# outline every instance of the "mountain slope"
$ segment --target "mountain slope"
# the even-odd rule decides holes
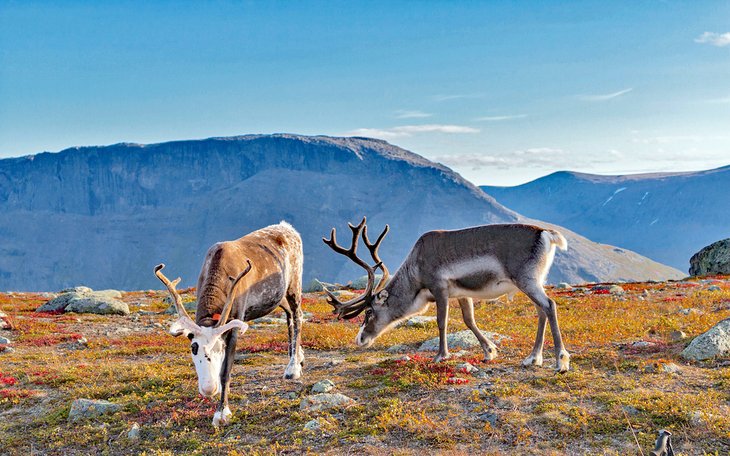
[[[689,258],[701,248],[719,239],[730,237],[730,201],[725,194],[730,186],[730,166],[712,170],[699,172],[614,176],[602,176],[570,172],[558,172],[519,186],[511,187],[480,187],[487,193],[493,196],[501,203],[525,215],[565,226],[582,234],[595,241],[622,246],[658,261],[687,271]]]
[[[77,148],[0,161],[0,289],[54,289],[82,283],[97,288],[139,289],[159,286],[151,271],[155,263],[166,262],[170,275],[182,275],[184,285],[194,285],[206,249],[217,240],[235,239],[253,230],[286,219],[302,233],[305,251],[305,279],[344,280],[363,274],[361,270],[327,248],[320,240],[334,226],[346,231],[346,221],[357,221],[365,213],[374,232],[388,222],[392,230],[383,245],[381,256],[392,269],[397,267],[420,234],[431,229],[454,229],[478,224],[514,222],[521,218],[449,169],[382,141],[362,138],[309,137],[285,135],[255,135],[146,145],[132,144]],[[618,252],[566,232],[572,247],[567,254],[558,254],[550,279],[572,281],[634,279],[658,279],[679,276],[679,272],[627,252]]]

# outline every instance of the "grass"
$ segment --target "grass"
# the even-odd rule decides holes
[[[307,360],[301,382],[284,381],[281,377],[287,361],[285,328],[277,325],[256,325],[240,338],[230,400],[234,414],[230,426],[218,430],[210,426],[216,402],[198,396],[196,376],[189,359],[187,339],[170,337],[165,331],[172,317],[161,313],[167,306],[162,292],[130,292],[123,297],[133,311],[130,317],[42,313],[34,312],[47,298],[32,293],[0,294],[0,309],[14,328],[1,333],[13,341],[10,353],[0,346],[0,454],[178,454],[336,454],[347,453],[370,454],[640,454],[633,436],[647,455],[660,428],[671,430],[676,448],[682,454],[727,454],[730,450],[730,365],[725,358],[702,363],[688,363],[678,355],[690,340],[672,341],[671,333],[679,329],[693,338],[730,314],[730,282],[725,277],[710,281],[622,284],[627,293],[619,296],[582,290],[547,290],[557,300],[564,339],[573,356],[570,373],[556,375],[549,335],[543,368],[523,369],[519,362],[530,352],[537,323],[533,305],[522,295],[512,303],[484,303],[477,306],[476,315],[480,328],[510,336],[500,344],[498,359],[484,364],[478,348],[440,364],[431,363],[432,353],[416,353],[419,343],[438,334],[434,323],[424,328],[398,328],[381,337],[372,349],[360,350],[353,346],[359,323],[336,321],[321,295],[306,295],[304,309],[311,314],[302,331]],[[357,400],[354,406],[313,413],[300,411],[299,404],[317,380],[332,379],[337,391]],[[121,411],[85,422],[68,423],[70,404],[76,398],[105,399],[122,405]],[[451,311],[450,332],[465,329],[456,305]],[[385,352],[387,346],[407,344],[409,360]],[[480,378],[456,367],[466,360],[482,370]],[[126,436],[134,422],[141,427],[140,439],[132,440]],[[660,367],[669,363],[680,365],[680,374],[664,373]],[[307,431],[304,425],[315,418],[320,428]],[[638,340],[654,343],[645,347],[632,345]],[[193,300],[194,290],[187,289],[184,299]],[[706,290],[715,283],[720,291]]]

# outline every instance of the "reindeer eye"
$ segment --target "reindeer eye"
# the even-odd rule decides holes
[[[372,317],[373,311],[371,308],[367,310],[366,311],[365,313],[364,324],[367,324],[371,317]]]
[[[196,342],[191,345],[192,354],[195,355],[197,355],[198,350],[199,346],[197,342]]]

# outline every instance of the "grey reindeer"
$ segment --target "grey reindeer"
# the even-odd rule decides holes
[[[341,301],[327,289],[328,301],[340,318],[351,319],[365,311],[365,317],[356,339],[357,346],[368,347],[382,334],[400,321],[427,310],[429,302],[436,302],[440,344],[434,361],[438,362],[448,357],[447,335],[449,298],[458,298],[464,322],[478,339],[488,361],[494,359],[498,353],[495,344],[480,332],[474,319],[473,298],[492,299],[522,291],[534,302],[538,313],[538,325],[535,343],[531,354],[521,363],[525,366],[541,366],[543,362],[543,350],[546,322],[549,322],[554,341],[557,371],[564,372],[569,370],[570,355],[564,347],[558,323],[556,303],[546,295],[543,286],[554,257],[555,249],[567,250],[567,241],[558,231],[525,224],[501,224],[478,226],[454,231],[430,231],[420,237],[401,266],[388,282],[389,272],[379,256],[378,249],[389,229],[387,225],[373,244],[368,237],[365,217],[357,226],[348,224],[352,232],[352,243],[348,249],[337,244],[335,227],[331,232],[330,238],[322,240],[336,252],[349,258],[367,272],[368,282],[364,293],[346,302]],[[371,265],[357,256],[358,243],[361,236],[375,264]],[[375,285],[376,269],[382,270],[382,279]]]
[[[220,393],[220,400],[213,419],[213,426],[227,425],[232,414],[228,405],[230,378],[238,336],[249,328],[245,322],[267,315],[280,306],[287,316],[290,360],[284,374],[285,379],[298,379],[301,375],[304,358],[300,334],[303,318],[301,299],[303,256],[301,237],[290,224],[282,222],[253,232],[237,240],[216,243],[208,250],[197,284],[197,309],[194,321],[188,314],[176,289],[181,278],[171,281],[160,272],[165,267],[163,263],[155,267],[155,274],[167,288],[173,300],[179,317],[169,328],[173,336],[185,335],[190,339],[192,360],[197,372],[199,391],[203,396],[212,397]]]

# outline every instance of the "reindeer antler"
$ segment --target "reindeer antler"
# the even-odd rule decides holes
[[[341,301],[325,287],[322,287],[328,296],[328,301],[340,318],[350,319],[355,317],[372,304],[373,295],[379,291],[389,275],[388,271],[378,256],[378,247],[389,229],[387,225],[374,244],[370,243],[366,233],[366,216],[357,226],[347,223],[352,232],[352,242],[349,249],[344,248],[337,244],[336,235],[336,229],[332,228],[330,239],[323,238],[323,242],[336,252],[347,257],[367,271],[368,280],[364,293],[346,302]],[[357,256],[358,241],[361,235],[376,264],[372,266]],[[380,267],[384,273],[383,278],[374,292],[375,272]]]
[[[378,250],[383,239],[389,231],[389,225],[386,224],[383,232],[379,235],[374,244],[370,243],[367,233],[367,226],[364,226],[362,235],[364,242],[376,264],[379,264],[383,274],[380,281],[373,291],[373,294],[376,294],[384,288],[390,276],[389,270],[382,261],[379,256]]]
[[[186,317],[191,320],[192,320],[188,314],[182,302],[182,299],[176,289],[177,284],[181,281],[180,276],[172,282],[160,271],[165,268],[165,264],[158,264],[154,269],[154,273],[158,278],[167,288],[170,294],[174,304],[180,317]]]
[[[234,292],[236,286],[241,279],[252,269],[252,265],[250,260],[246,260],[248,265],[236,278],[229,276],[230,284],[228,292],[226,301],[219,320],[215,327],[220,327],[226,323],[231,311],[232,307],[232,303],[235,297]]]

